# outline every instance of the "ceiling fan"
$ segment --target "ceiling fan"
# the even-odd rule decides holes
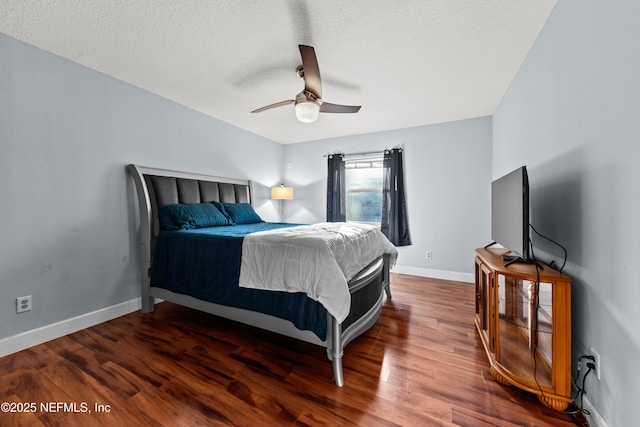
[[[257,113],[274,108],[294,104],[295,112],[299,121],[306,123],[310,123],[316,121],[320,112],[325,113],[356,113],[360,110],[361,106],[351,106],[328,103],[322,100],[322,88],[319,68],[314,48],[310,46],[303,45],[299,45],[303,65],[298,67],[296,71],[299,77],[305,81],[305,88],[292,99],[279,102],[259,108],[250,113]]]

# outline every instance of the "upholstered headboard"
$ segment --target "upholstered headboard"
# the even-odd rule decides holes
[[[140,214],[140,228],[143,272],[148,270],[151,260],[151,256],[159,230],[158,211],[161,207],[180,203],[184,204],[205,203],[213,201],[228,203],[252,203],[251,188],[251,182],[247,180],[241,180],[146,167],[130,164],[126,167],[134,178]]]

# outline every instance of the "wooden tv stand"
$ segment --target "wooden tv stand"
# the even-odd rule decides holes
[[[508,250],[480,248],[476,250],[475,265],[476,305],[475,323],[489,359],[492,375],[501,384],[515,386],[537,395],[540,402],[546,406],[564,412],[571,400],[571,278],[545,265],[541,268],[529,263],[515,263],[506,267],[503,257]]]

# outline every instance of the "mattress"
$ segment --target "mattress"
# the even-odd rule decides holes
[[[263,313],[291,321],[298,329],[311,331],[322,340],[326,340],[327,326],[327,312],[320,303],[309,298],[303,292],[293,293],[243,288],[238,287],[244,237],[251,233],[298,226],[302,224],[273,223],[263,222],[262,223],[222,226],[174,231],[163,230],[159,232],[153,257],[150,284],[154,287],[158,287],[206,301]]]

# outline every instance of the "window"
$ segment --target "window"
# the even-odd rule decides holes
[[[382,196],[383,174],[383,163],[382,154],[374,156],[345,158],[346,203],[346,221],[374,223],[380,224],[382,219]]]

